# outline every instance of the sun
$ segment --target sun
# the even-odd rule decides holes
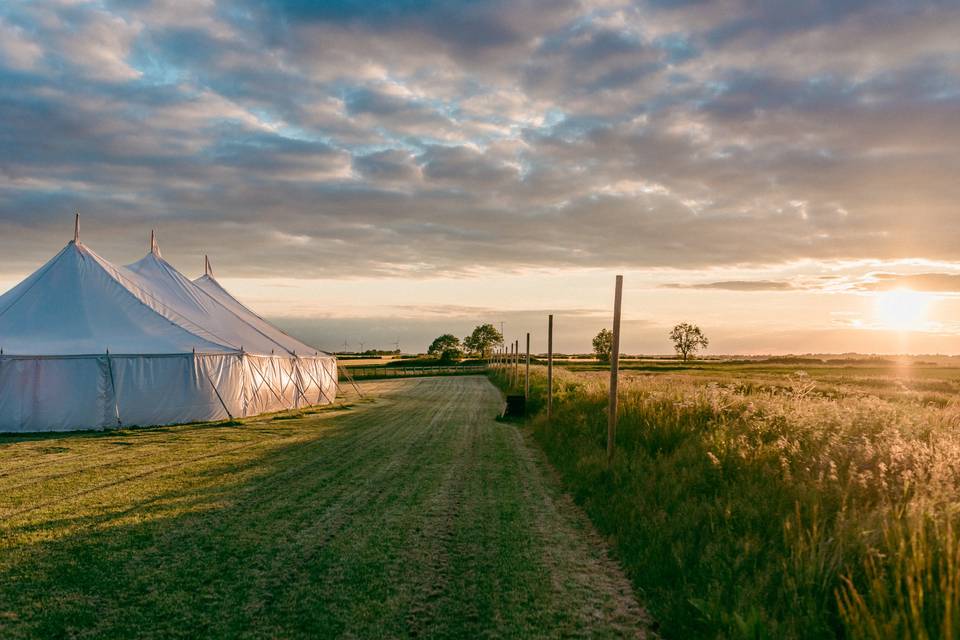
[[[932,295],[907,289],[897,289],[880,293],[876,297],[874,311],[878,322],[884,328],[899,331],[912,331],[922,329],[927,321],[927,315]]]

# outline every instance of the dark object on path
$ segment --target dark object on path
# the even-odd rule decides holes
[[[525,395],[507,395],[506,400],[506,407],[503,415],[506,418],[520,418],[526,415],[525,399],[526,401]]]

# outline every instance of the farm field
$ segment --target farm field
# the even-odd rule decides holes
[[[795,385],[798,374],[814,384],[814,396],[821,397],[833,395],[848,397],[860,393],[874,395],[901,402],[907,400],[923,400],[939,404],[951,401],[954,394],[960,394],[960,364],[954,359],[944,359],[944,364],[934,364],[924,359],[917,361],[882,360],[882,364],[868,359],[863,359],[854,364],[752,362],[738,361],[733,362],[708,360],[685,363],[675,360],[621,360],[621,371],[624,376],[642,379],[646,376],[675,375],[681,380],[706,384],[739,385],[751,389],[782,390]],[[572,362],[564,365],[565,371],[601,374],[609,371],[609,366],[589,360],[585,363]]]
[[[555,369],[554,419],[548,423],[543,412],[546,388],[543,368],[533,369],[530,428],[569,490],[608,541],[667,638],[936,638],[960,637],[960,371],[952,366],[917,364],[786,365],[677,362],[656,367],[648,363],[622,371],[616,454],[609,469],[606,460],[608,373],[588,364]],[[510,389],[509,377],[499,370],[491,376],[503,389]]]
[[[368,397],[344,408],[254,419],[238,424],[205,424],[109,432],[0,437],[0,638],[13,639],[38,637],[157,638],[180,637],[473,637],[642,636],[646,618],[625,577],[613,563],[584,515],[561,491],[538,449],[527,445],[519,428],[493,420],[503,400],[484,376],[392,380],[361,383]]]

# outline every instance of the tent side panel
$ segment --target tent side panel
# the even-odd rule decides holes
[[[336,366],[334,358],[327,356],[293,358],[272,356],[260,356],[245,354],[244,359],[246,369],[244,375],[246,385],[247,415],[293,409],[310,405],[332,403],[336,396]]]
[[[248,384],[247,395],[248,401],[247,416],[296,408],[298,404],[299,392],[298,392],[291,360],[285,358],[269,356],[248,355],[243,359],[247,368],[246,377]]]
[[[122,426],[144,426],[227,419],[333,402],[336,396],[336,360],[329,356],[292,358],[243,354],[184,354],[149,356],[113,356],[18,358],[0,358],[0,432],[30,432],[112,428],[118,426],[117,413]]]
[[[115,424],[110,421],[108,408],[112,406],[112,398],[106,373],[106,358],[92,356],[84,358],[0,358],[0,432],[30,432],[99,429]]]
[[[321,356],[317,357],[299,358],[297,365],[301,380],[304,394],[309,404],[329,404],[335,401],[336,393],[336,367],[334,358]]]
[[[240,405],[237,399],[240,388],[239,381],[239,369],[235,364],[233,376],[230,370],[230,360],[238,361],[237,356],[184,354],[175,356],[130,356],[112,357],[120,418],[124,426],[144,426],[227,419],[228,415],[217,395],[218,391],[231,412]]]
[[[202,385],[205,379],[210,393],[214,396],[213,400],[220,411],[222,415],[220,419],[243,417],[245,409],[245,380],[243,358],[242,354],[207,354],[196,356],[195,365],[197,373]]]

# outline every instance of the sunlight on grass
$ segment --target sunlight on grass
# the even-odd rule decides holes
[[[860,373],[856,367],[821,367],[815,375],[779,368],[726,370],[721,366],[689,373],[625,374],[621,382],[621,416],[613,468],[605,464],[607,373],[556,371],[554,419],[549,425],[541,414],[532,421],[533,432],[575,496],[601,531],[613,540],[617,554],[668,637],[887,638],[960,636],[960,564],[956,531],[960,521],[960,403],[955,369],[916,366],[917,379],[898,377],[909,365],[892,364],[887,369]],[[534,377],[532,406],[541,407],[545,388],[541,369]]]

